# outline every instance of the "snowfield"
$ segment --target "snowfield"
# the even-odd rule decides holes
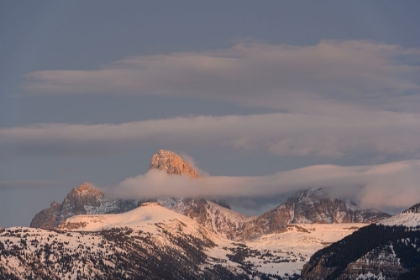
[[[245,253],[244,263],[250,263],[260,272],[281,275],[299,273],[303,266],[313,253],[322,248],[345,237],[366,224],[304,224],[288,225],[285,229],[274,234],[263,235],[252,241],[237,242],[224,238],[183,215],[170,210],[154,202],[144,204],[140,207],[125,213],[119,214],[85,215],[80,215],[69,218],[59,226],[59,230],[74,231],[97,231],[128,227],[134,230],[141,230],[159,236],[160,228],[155,225],[163,225],[166,230],[177,232],[181,223],[183,233],[190,234],[199,238],[205,237],[211,239],[217,246],[205,252],[212,261],[211,264],[225,264],[234,269],[240,269],[240,263],[234,261],[227,255],[234,255],[238,248],[245,246],[249,252]],[[164,247],[169,244],[163,240],[158,238]]]
[[[403,212],[403,213],[398,214],[389,218],[382,220],[379,224],[390,226],[403,226],[413,228],[420,227],[420,213],[407,212]]]

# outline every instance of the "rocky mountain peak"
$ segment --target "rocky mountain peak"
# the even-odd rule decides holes
[[[102,197],[104,194],[99,190],[91,186],[89,183],[85,182],[78,186],[80,187],[75,188],[69,193],[67,197],[70,199],[72,199],[75,197],[87,196],[92,197]]]
[[[169,174],[187,175],[192,178],[196,178],[200,177],[196,170],[192,167],[178,155],[170,150],[161,150],[157,151],[159,152],[152,156],[150,164],[149,169],[154,169],[165,170]]]
[[[325,189],[323,188],[312,188],[310,189],[304,190],[296,192],[294,196],[291,198],[294,199],[301,200],[306,198],[315,199],[323,198],[328,196]]]
[[[77,190],[82,191],[90,190],[91,189],[91,185],[89,183],[85,182],[81,184],[77,189]]]
[[[402,212],[405,213],[420,213],[420,203],[418,203],[414,205],[408,209]]]

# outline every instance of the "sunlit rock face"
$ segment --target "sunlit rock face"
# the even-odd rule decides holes
[[[186,175],[192,178],[196,178],[200,177],[196,170],[190,166],[190,164],[183,160],[180,156],[175,153],[171,151],[165,150],[159,150],[157,154],[153,155],[150,164],[149,169],[154,169],[165,170],[169,174],[173,174]]]

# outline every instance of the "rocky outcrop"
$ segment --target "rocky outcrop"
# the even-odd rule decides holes
[[[196,170],[192,167],[178,155],[172,151],[164,150],[159,150],[158,153],[152,156],[150,164],[149,169],[154,169],[165,170],[169,174],[187,175],[192,178],[196,178],[200,177]]]
[[[104,193],[87,183],[84,183],[75,189],[74,187],[61,204],[55,202],[51,203],[50,208],[43,210],[37,214],[35,216],[31,222],[30,226],[35,228],[52,229],[56,227],[66,219],[75,215],[86,214],[122,213],[133,209],[138,206],[139,202],[135,200],[114,200],[105,198]]]
[[[409,271],[409,268],[404,268],[401,264],[401,259],[397,257],[397,256],[393,250],[392,246],[388,246],[380,246],[368,252],[363,256],[355,261],[347,265],[345,269],[339,279],[357,279],[360,275],[371,276],[372,278],[381,276],[386,279],[398,279],[398,276]]]
[[[247,223],[256,218],[243,215],[230,209],[225,206],[218,204],[217,201],[211,201],[203,198],[199,199],[187,198],[182,199],[174,199],[158,200],[158,203],[178,213],[185,215],[195,221],[199,224],[211,230],[219,235],[232,240],[242,239],[243,228]]]

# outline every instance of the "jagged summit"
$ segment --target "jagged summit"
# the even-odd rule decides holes
[[[93,187],[89,184],[90,183],[85,182],[78,187],[77,188],[73,188],[71,192],[67,195],[70,196],[80,196],[99,197],[104,195],[100,190]]]
[[[79,187],[75,188],[80,191],[86,191],[92,189],[91,185],[87,182],[82,183]]]
[[[300,200],[307,198],[317,199],[321,198],[328,197],[328,195],[325,188],[312,188],[310,189],[309,189],[298,191],[293,195],[293,198]]]
[[[75,215],[86,214],[118,213],[128,211],[137,207],[139,202],[135,200],[113,200],[106,198],[103,192],[95,188],[88,183],[85,182],[79,186],[72,189],[61,204],[54,201],[50,204],[50,208],[45,209],[35,215],[31,222],[30,226],[32,227],[48,229],[52,229],[56,227],[66,219]]]
[[[173,174],[186,175],[192,178],[196,178],[200,177],[196,170],[190,166],[190,164],[185,161],[178,155],[172,151],[160,149],[156,154],[152,156],[150,164],[149,169],[154,169],[165,170],[169,174]]]
[[[380,224],[391,226],[395,226],[416,227],[420,227],[420,203],[414,205],[406,210],[398,214],[386,219],[380,221]]]
[[[416,204],[404,211],[401,213],[420,213],[420,203],[418,203]]]

